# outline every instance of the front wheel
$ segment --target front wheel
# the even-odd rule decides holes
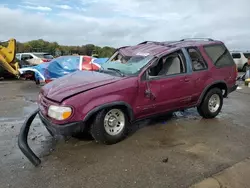
[[[118,108],[111,108],[109,109],[105,109],[101,111],[97,114],[93,123],[91,127],[91,134],[92,136],[97,142],[109,145],[114,144],[121,141],[126,137],[128,132],[129,122],[128,118],[126,114],[124,111]]]
[[[209,119],[213,118],[217,116],[221,110],[223,103],[223,99],[222,90],[218,88],[211,88],[213,89],[209,90],[201,104],[197,107],[198,113],[204,118]]]

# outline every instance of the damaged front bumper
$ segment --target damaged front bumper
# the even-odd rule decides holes
[[[40,119],[49,132],[52,136],[58,135],[67,136],[71,136],[73,133],[82,131],[83,126],[83,122],[76,122],[68,124],[62,125],[57,125],[52,123],[42,115],[42,113],[37,109],[26,119],[22,127],[21,128],[20,133],[18,137],[18,145],[20,149],[22,152],[34,166],[38,166],[41,162],[41,161],[37,155],[32,151],[28,144],[28,134],[32,123],[37,114],[39,114]]]

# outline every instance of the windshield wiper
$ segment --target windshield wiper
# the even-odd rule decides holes
[[[124,74],[118,69],[112,68],[108,68],[106,69],[114,71],[118,73],[123,77],[124,77]]]

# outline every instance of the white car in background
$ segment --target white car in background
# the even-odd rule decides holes
[[[21,61],[21,63],[20,61],[21,66],[30,65],[37,65],[42,63],[51,61],[54,57],[48,53],[38,52],[40,53],[36,52],[32,53],[30,52],[28,53],[18,53],[16,54],[16,58]]]
[[[230,52],[234,60],[236,65],[237,65],[238,70],[242,70],[240,71],[246,72],[247,67],[248,63],[248,58],[250,58],[250,52],[242,52],[236,51],[232,51]]]

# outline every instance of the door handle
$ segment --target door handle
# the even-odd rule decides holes
[[[149,98],[150,98],[151,94],[150,90],[145,90],[145,96]]]
[[[145,90],[145,95],[146,97],[152,99],[150,100],[155,100],[156,98],[154,94],[149,90]]]
[[[189,82],[190,80],[191,79],[185,78],[184,77],[184,82]]]

